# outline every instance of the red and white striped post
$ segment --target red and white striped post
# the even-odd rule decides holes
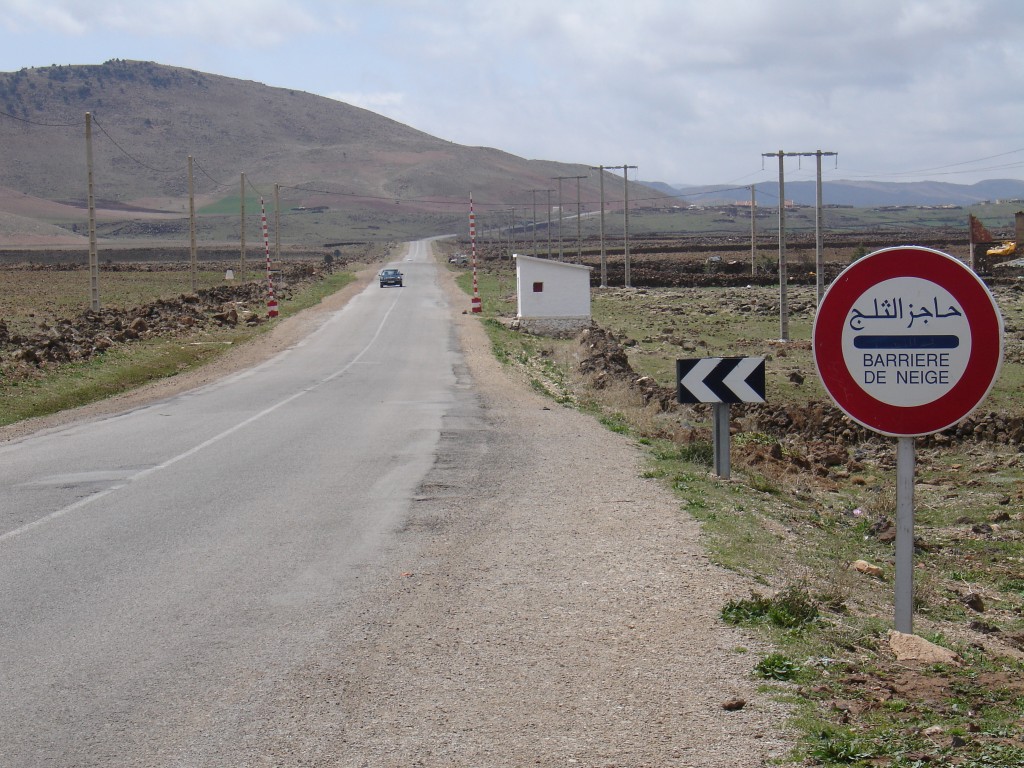
[[[271,260],[268,229],[264,199],[261,195],[260,201],[261,205],[261,221],[265,247],[266,263],[267,289],[267,313],[268,317],[273,318],[278,316],[278,303],[276,299],[271,268]]]
[[[481,300],[479,295],[479,291],[477,273],[477,257],[475,236],[476,232],[475,227],[475,216],[472,197],[470,194],[469,231],[471,243],[472,263],[473,284],[472,313],[481,313],[482,309]]]

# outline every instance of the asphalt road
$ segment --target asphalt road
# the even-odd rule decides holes
[[[301,343],[257,368],[189,393],[113,417],[81,423],[0,446],[0,766],[202,765],[245,752],[245,743],[267,726],[266,695],[338,628],[352,625],[354,611],[407,515],[415,490],[434,462],[442,421],[460,407],[459,360],[446,301],[425,243],[414,243],[399,266],[406,275],[405,288],[379,288],[374,281]]]

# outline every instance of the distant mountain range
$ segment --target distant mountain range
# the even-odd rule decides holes
[[[828,181],[822,182],[822,201],[824,205],[838,205],[869,208],[887,206],[940,206],[947,205],[966,206],[987,202],[1018,200],[1024,201],[1024,181],[1011,179],[995,179],[964,185],[935,181],[903,182],[856,181],[850,180]],[[649,185],[668,195],[678,195],[682,204],[708,205],[717,202],[750,201],[750,186],[736,187],[653,184]],[[785,183],[785,197],[799,205],[814,205],[816,201],[816,181],[795,181]],[[755,185],[758,204],[767,206],[778,205],[778,182],[762,182]]]

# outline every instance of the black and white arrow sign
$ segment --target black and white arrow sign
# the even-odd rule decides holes
[[[708,358],[685,360],[677,360],[677,402],[684,404],[701,403],[748,403],[765,402],[765,359],[761,357],[740,357],[736,358]]]

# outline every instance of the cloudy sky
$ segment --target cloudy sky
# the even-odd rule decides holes
[[[778,178],[778,160],[761,156],[770,152],[838,152],[822,162],[825,179],[934,180],[968,184],[985,178],[1024,178],[1024,1],[1007,0],[161,0],[0,0],[0,72],[56,64],[97,64],[113,58],[151,61],[318,94],[362,106],[431,134],[463,144],[496,147],[524,157],[600,165],[637,165],[630,177],[684,184],[746,184]],[[814,158],[786,160],[786,180],[815,178]]]

